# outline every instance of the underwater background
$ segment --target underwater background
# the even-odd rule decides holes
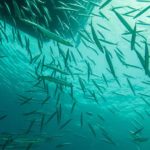
[[[80,0],[23,0],[1,0],[0,3],[0,150],[53,150],[57,149],[68,150],[80,150],[84,149],[89,150],[150,150],[150,69],[149,64],[150,36],[150,1],[146,0]]]

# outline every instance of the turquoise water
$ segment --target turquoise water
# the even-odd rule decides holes
[[[150,23],[150,16],[149,1],[129,1],[113,0],[111,1],[96,1],[92,11],[86,12],[74,12],[63,9],[76,9],[82,6],[81,3],[73,2],[69,5],[66,1],[67,6],[63,6],[61,11],[65,12],[76,19],[81,25],[74,29],[67,25],[72,32],[72,35],[67,35],[70,34],[69,30],[63,31],[57,23],[58,29],[51,30],[46,26],[42,25],[43,22],[38,22],[33,19],[21,16],[22,26],[26,25],[32,33],[21,30],[19,26],[15,27],[10,22],[5,20],[2,12],[0,23],[0,35],[1,39],[0,48],[0,98],[1,102],[0,107],[0,149],[5,150],[9,149],[18,150],[24,149],[43,150],[54,149],[74,150],[78,149],[97,150],[150,150],[150,128],[149,126],[150,122],[149,65],[149,57],[150,41],[149,37],[150,31],[149,27]],[[93,5],[91,1],[87,1],[88,5]],[[100,6],[106,2],[106,6],[102,8]],[[21,18],[12,15],[16,20]],[[54,33],[56,38],[50,34]],[[79,4],[76,7],[72,4]],[[63,27],[67,28],[64,22]],[[36,31],[38,34],[33,36]],[[2,5],[2,8],[7,6]]]

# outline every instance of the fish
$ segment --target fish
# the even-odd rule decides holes
[[[24,47],[22,40],[22,38],[19,30],[17,30],[17,38],[22,48]]]
[[[29,37],[28,39],[25,35],[25,40],[26,50],[29,51],[30,49],[30,42]],[[22,44],[21,44],[23,48],[23,43],[22,42],[20,32],[18,30],[18,35],[19,33],[18,38],[19,38],[21,42],[19,43],[22,43]]]
[[[150,9],[150,5],[146,7],[141,11],[134,16],[133,19],[135,19],[143,14],[149,9]]]
[[[93,127],[89,122],[88,125],[88,126],[90,130],[94,136],[95,137],[96,137],[96,133]]]
[[[105,14],[100,11],[99,10],[99,14],[100,14],[102,18],[107,19],[105,20],[109,21],[109,19]]]
[[[62,124],[59,128],[60,129],[62,129],[66,127],[72,120],[73,119],[68,119],[67,121]]]
[[[85,34],[81,32],[83,31],[78,31],[79,34],[82,38],[91,43],[92,43],[94,42],[90,40],[92,39],[88,39],[90,38],[85,36],[87,35],[83,35]]]
[[[30,41],[29,38],[28,38],[25,36],[25,44],[26,44],[26,49],[29,56],[30,57],[30,63],[32,63],[34,60],[33,60],[32,53],[30,49]],[[18,35],[18,38],[20,39],[19,41],[20,41],[20,43],[23,48],[23,43],[21,38],[21,35],[20,36]],[[18,33],[19,34],[19,33]]]
[[[114,43],[106,40],[100,39],[99,38],[100,41],[106,43],[106,44],[115,45],[116,47],[117,43]]]
[[[116,143],[114,141],[106,131],[104,128],[101,128],[102,132],[102,134],[104,137],[105,138],[101,140],[105,142],[106,142],[115,146],[116,146]]]
[[[36,3],[32,3],[32,6],[34,10],[36,15],[38,16],[42,16],[41,12],[39,8]]]
[[[135,12],[139,10],[140,9],[134,9],[132,10],[131,10],[123,14],[124,15],[129,16],[130,14]]]
[[[138,57],[141,64],[146,74],[148,72],[147,76],[148,75],[149,77],[149,71],[145,69],[148,69],[146,68],[145,67],[145,61],[143,57],[141,55],[136,49],[135,52],[137,56]],[[146,57],[146,53],[145,51],[145,55]]]
[[[66,55],[64,59],[65,68],[66,67],[68,66],[68,60],[70,57],[70,53],[69,48],[66,53]]]
[[[55,11],[56,10],[69,11],[73,12],[77,12],[79,10],[67,7],[55,7]]]
[[[80,118],[80,125],[82,129],[83,126],[83,113],[81,111]]]
[[[128,83],[130,88],[134,95],[136,95],[135,91],[129,79],[127,77],[127,81]]]
[[[29,143],[26,148],[26,150],[30,150],[32,148],[33,144],[34,143]]]
[[[145,142],[146,142],[150,139],[146,137],[137,137],[132,140],[135,142],[142,143]]]
[[[150,117],[150,112],[147,110],[145,110],[146,115],[149,117]]]
[[[92,73],[92,70],[90,65],[89,62],[85,61],[86,65],[87,65],[87,69],[88,81],[90,80],[90,77]]]
[[[88,56],[87,55],[87,59],[95,66],[96,65],[95,61]]]
[[[113,8],[112,10],[120,21],[129,32],[130,33],[134,32],[133,31],[133,30],[126,20]]]
[[[144,25],[145,26],[149,26],[150,24],[146,22],[144,22],[140,20],[136,23],[143,26]]]
[[[131,50],[133,50],[135,46],[136,34],[136,25],[135,23],[134,29],[132,33],[131,44]]]
[[[102,72],[102,77],[107,87],[108,87],[108,82],[104,74]]]
[[[89,92],[93,98],[96,103],[98,104],[99,103],[95,93],[94,91],[89,90]]]
[[[147,42],[145,40],[145,64],[144,62],[145,66],[144,64],[145,68],[144,66],[145,70],[145,74],[149,76],[150,75],[149,72],[149,52]]]
[[[72,105],[70,113],[71,112],[72,114],[74,110],[77,103],[75,100]]]
[[[112,0],[107,0],[98,8],[101,9],[107,6]]]
[[[48,96],[43,100],[44,101],[40,104],[43,105],[50,99],[50,96]]]
[[[98,118],[103,121],[105,121],[105,120],[103,116],[99,114],[97,114]]]
[[[133,120],[135,124],[141,127],[143,127],[142,122],[141,122],[136,119]],[[134,112],[137,113],[137,112],[138,111]]]
[[[120,62],[124,65],[126,64],[125,61],[124,55],[123,57],[119,52],[115,50],[115,53]]]
[[[56,145],[56,148],[61,148],[68,145],[71,145],[73,143],[64,143]]]
[[[140,44],[139,43],[135,41],[136,46],[139,46],[137,47],[142,48]],[[128,42],[131,43],[131,40],[129,40],[124,37],[121,37]],[[131,45],[132,44],[130,44],[130,45]],[[135,50],[135,47],[134,48]]]
[[[6,119],[5,118],[9,115],[2,115],[1,117],[0,115],[0,120]]]
[[[116,142],[115,144],[113,140],[112,142],[112,139],[108,137],[107,138],[101,139],[101,140],[105,142],[113,145],[116,146]]]
[[[100,42],[94,29],[92,21],[91,22],[91,28],[93,39],[95,42],[95,43],[101,52],[104,53],[103,47],[102,46]]]
[[[49,76],[39,76],[39,79],[48,80],[46,81],[52,82],[58,84],[63,85],[67,87],[72,87],[73,86],[72,83],[68,82],[64,80],[53,77]]]
[[[56,108],[57,121],[57,122],[59,125],[62,117],[62,108],[60,103]]]
[[[9,56],[1,55],[0,54],[0,59],[7,57]]]
[[[93,116],[93,113],[91,112],[87,112],[85,113],[89,116]]]
[[[42,114],[41,122],[40,127],[40,131],[42,131],[44,124],[45,118],[45,114]]]
[[[9,4],[8,6],[7,2],[4,2],[5,7],[9,15],[9,16],[13,16],[11,14],[11,10]]]
[[[111,72],[114,78],[118,84],[120,86],[121,86],[117,78],[113,65],[109,54],[107,50],[105,48],[105,57],[109,66]]]
[[[70,52],[71,56],[72,59],[75,64],[76,66],[77,64],[77,62],[73,52]]]
[[[9,136],[7,140],[6,140],[2,146],[2,150],[5,150],[9,144],[10,144],[14,141],[13,140],[12,136]]]
[[[143,115],[141,113],[134,109],[134,112],[142,119],[144,119]]]
[[[150,76],[149,65],[149,52],[148,47],[146,41],[145,43],[145,59],[142,57],[140,53],[136,50],[135,51],[139,59],[141,64],[145,71],[145,74],[149,76]]]
[[[141,97],[141,98],[150,108],[150,102],[148,102],[145,98]]]
[[[136,135],[140,133],[144,130],[144,127],[142,127],[134,131],[131,131],[131,133],[132,135]]]
[[[21,99],[22,103],[21,101],[20,105],[24,105],[28,103],[34,99],[31,97],[27,97],[19,95],[20,98],[21,96]]]
[[[78,79],[79,81],[80,86],[85,96],[86,89],[83,81],[85,81],[83,79],[79,77]]]
[[[58,42],[67,46],[69,46],[73,47],[73,46],[69,41],[65,40],[63,40],[65,39],[53,33],[41,26],[33,22],[26,19],[20,19],[21,21],[31,26],[33,26],[37,28],[37,30],[38,28],[40,32],[44,34],[43,35],[50,39],[51,39]]]
[[[90,39],[90,40],[93,44],[94,42],[92,39],[91,34],[86,30],[88,29],[82,29],[83,33],[84,32],[88,39]]]
[[[68,3],[68,5],[79,10],[84,10],[82,11],[86,10],[86,7],[78,1],[75,3]]]
[[[35,123],[35,120],[32,120],[30,123],[30,124],[25,133],[25,134],[29,134],[32,128]]]
[[[45,59],[45,56],[43,56],[41,63],[41,74],[43,71]]]
[[[130,67],[142,70],[142,68],[141,67],[130,64],[129,64],[125,62],[123,62],[123,65],[127,66],[125,67]]]
[[[56,106],[60,103],[61,93],[58,93],[57,99],[56,102]]]
[[[32,110],[34,111],[31,111],[23,113],[24,116],[29,116],[37,113],[37,110]]]
[[[18,5],[16,1],[17,0],[13,0],[12,2],[14,10],[15,16],[16,17],[20,19],[21,17],[21,13]]]
[[[4,36],[7,42],[9,42],[8,37],[6,33],[3,29],[4,28],[0,27],[0,30]]]
[[[42,40],[38,39],[37,38],[38,49],[39,47],[40,54],[42,54],[42,50],[43,46]]]
[[[31,64],[33,63],[36,63],[40,57],[42,55],[40,54],[39,54],[35,56],[32,58],[32,54],[30,52],[29,56],[30,54],[30,58],[31,62],[30,60]]]
[[[102,87],[98,85],[95,80],[92,80],[93,83],[100,93],[103,94],[103,92],[101,88]]]
[[[57,112],[56,111],[52,113],[48,119],[45,124],[47,124],[56,116]]]
[[[150,96],[150,95],[141,93],[138,93],[138,94],[149,98]]]
[[[106,27],[100,24],[97,24],[99,27],[110,32],[110,31],[111,30]]]
[[[92,50],[96,55],[100,55],[99,54],[96,49],[90,46],[86,46],[87,48]]]

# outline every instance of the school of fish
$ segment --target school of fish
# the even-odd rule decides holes
[[[46,0],[24,0],[23,6],[19,6],[16,0],[12,0],[12,6],[6,1],[0,4],[0,23],[0,95],[6,94],[10,99],[8,100],[0,96],[1,103],[5,102],[7,104],[0,106],[0,149],[5,150],[24,150],[61,149],[70,150],[79,149],[96,150],[100,149],[105,150],[120,150],[129,149],[125,146],[131,147],[132,150],[149,150],[150,146],[150,127],[147,126],[150,122],[150,93],[149,95],[150,74],[150,0],[129,0],[125,1],[117,0],[84,0],[66,1],[60,0],[54,10],[61,12],[66,15],[65,22],[61,17],[57,16],[58,26],[55,30],[51,30],[52,15],[46,5]],[[39,36],[34,37],[19,28],[18,22],[26,26]],[[72,23],[79,25],[75,30],[71,27]],[[11,127],[10,132],[6,127]],[[8,17],[4,17],[4,11]],[[8,92],[1,89],[8,89]]]

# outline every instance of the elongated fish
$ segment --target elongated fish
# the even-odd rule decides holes
[[[45,36],[53,40],[63,44],[67,46],[72,46],[70,47],[74,46],[68,41],[57,35],[53,33],[41,26],[31,21],[24,19],[20,19],[21,21],[31,26],[33,26],[40,30]]]
[[[136,137],[135,139],[134,137],[134,142],[142,143],[145,142],[146,142],[150,139],[146,137]]]
[[[145,70],[145,74],[148,75],[149,75],[149,52],[147,42],[145,40],[145,68],[144,66]]]
[[[127,77],[127,81],[128,83],[130,88],[134,95],[136,95],[135,91],[129,79]]]
[[[141,98],[150,108],[150,102],[144,98],[142,96]]]
[[[80,125],[82,129],[83,126],[83,112],[81,112],[80,117]]]
[[[64,143],[56,145],[56,148],[61,148],[68,145],[71,145],[73,143]]]
[[[63,85],[68,87],[72,87],[72,83],[70,83],[64,80],[56,78],[49,76],[39,76],[39,78],[52,82],[58,84]]]
[[[114,78],[118,84],[120,86],[121,86],[117,78],[113,65],[111,59],[107,50],[105,48],[105,56],[110,69],[112,74]]]
[[[8,116],[6,115],[2,115],[1,117],[0,115],[0,120],[2,120],[6,118]]]
[[[142,127],[134,131],[131,131],[131,133],[132,135],[136,135],[142,132],[144,128],[145,127]]]
[[[140,53],[136,50],[135,51],[139,59],[142,66],[145,71],[145,74],[149,76],[150,76],[149,65],[149,53],[147,44],[145,41],[145,59],[142,57]]]
[[[136,34],[136,25],[135,23],[134,29],[132,33],[131,44],[131,50],[133,50],[135,46]]]
[[[61,125],[59,129],[62,129],[69,124],[72,120],[73,119],[70,119],[68,120]]]
[[[93,26],[92,21],[91,22],[91,28],[93,39],[95,42],[95,43],[101,52],[104,53],[103,47],[102,46],[98,38]]]
[[[74,101],[71,108],[71,112],[72,114],[74,110],[77,103],[78,102]]]
[[[30,133],[30,132],[32,128],[35,123],[35,120],[32,120],[30,123],[30,124],[25,133],[27,134]]]
[[[96,82],[95,80],[92,80],[93,83],[100,93],[103,94],[103,92],[100,87]]]
[[[108,0],[104,2],[99,8],[100,9],[101,9],[107,6],[112,0]]]
[[[150,10],[150,5],[148,6],[143,9],[143,10],[138,13],[133,17],[134,19],[140,16],[145,13],[149,8]]]
[[[133,31],[133,30],[126,20],[113,8],[112,10],[120,21],[129,32],[130,33],[134,32]]]
[[[88,126],[94,136],[95,137],[96,137],[96,133],[93,127],[89,122],[88,125]]]
[[[50,96],[48,96],[43,100],[44,101],[40,104],[43,105],[50,99]]]

